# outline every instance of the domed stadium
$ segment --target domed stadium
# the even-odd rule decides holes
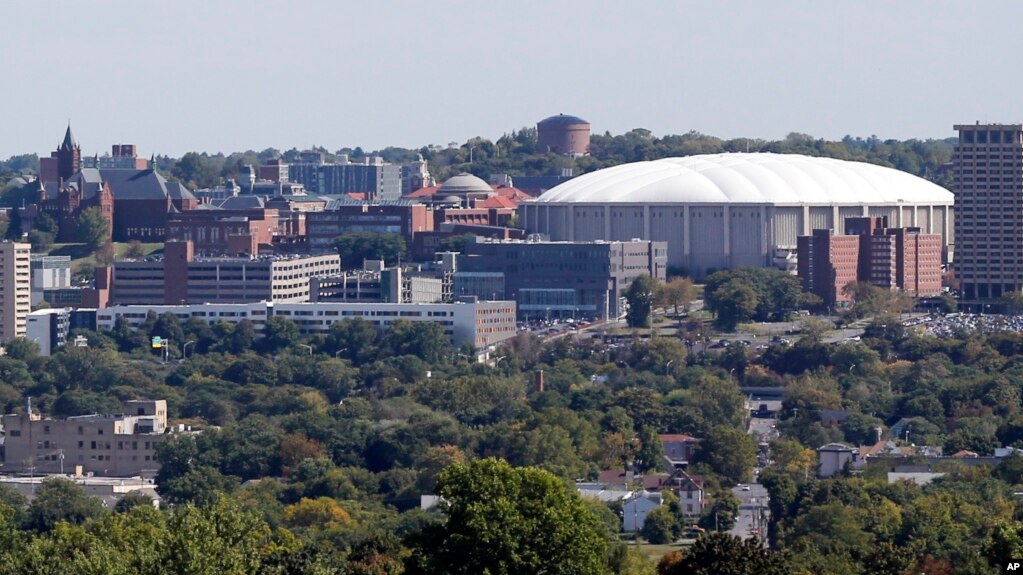
[[[796,155],[760,153],[733,153],[670,158],[621,165],[586,174],[554,187],[535,200],[520,205],[521,224],[531,233],[547,234],[553,240],[579,241],[644,239],[668,242],[668,263],[700,280],[713,270],[744,266],[771,266],[775,261],[791,263],[797,236],[810,234],[812,229],[831,229],[844,234],[844,218],[860,216],[888,217],[890,227],[919,227],[923,233],[941,233],[946,251],[952,240],[953,193],[924,179],[894,169],[864,163]]]

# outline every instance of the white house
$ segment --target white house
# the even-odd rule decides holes
[[[662,495],[658,492],[650,492],[645,491],[637,493],[623,504],[623,531],[628,532],[636,532],[643,528],[647,514],[652,510],[658,507],[662,504]]]

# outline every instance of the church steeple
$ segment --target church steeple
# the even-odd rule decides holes
[[[59,149],[62,150],[75,150],[80,148],[74,138],[71,130],[70,123],[69,123],[62,143]]]
[[[79,171],[81,166],[81,154],[80,147],[74,138],[69,123],[62,143],[56,153],[57,161],[58,177],[59,181],[67,181]]]

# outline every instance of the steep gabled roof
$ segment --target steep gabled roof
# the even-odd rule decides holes
[[[103,180],[109,184],[114,200],[145,200],[166,199],[168,195],[167,180],[153,169],[138,170],[134,169],[101,169],[99,172]]]
[[[79,147],[74,138],[71,129],[69,122],[64,138],[60,147],[61,150],[72,150]]]

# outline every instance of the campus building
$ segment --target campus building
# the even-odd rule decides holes
[[[959,139],[953,150],[954,187],[956,216],[956,250],[955,275],[959,283],[962,302],[975,310],[1005,295],[1023,290],[1023,124],[978,124],[972,125],[955,125]]]
[[[385,163],[381,157],[366,157],[362,163],[351,162],[346,155],[342,155],[336,163],[325,163],[323,153],[313,152],[301,153],[301,162],[288,164],[287,174],[290,181],[301,183],[311,194],[328,195],[364,194],[364,199],[372,201],[398,199],[402,192],[401,175],[402,171],[401,166]]]
[[[335,200],[328,203],[323,211],[306,213],[306,230],[310,249],[317,251],[333,251],[337,237],[343,234],[353,232],[364,232],[398,234],[405,238],[407,244],[411,245],[417,233],[431,231],[435,228],[433,215],[425,205],[404,200],[391,202],[369,203],[351,200]],[[361,266],[363,262],[351,262],[356,268]]]
[[[97,269],[97,291],[104,291],[95,298],[93,307],[104,307],[103,303],[114,305],[148,304],[153,305],[192,303],[237,303],[267,301],[309,301],[310,278],[337,275],[341,270],[340,256],[333,254],[307,256],[195,257],[192,242],[166,242],[164,256],[116,262],[111,268]]]
[[[520,315],[536,317],[618,317],[625,312],[620,298],[634,279],[644,274],[665,281],[668,255],[666,243],[638,240],[581,242],[516,240],[498,241],[477,238],[458,259],[458,270],[455,274],[453,292],[455,296],[472,295],[485,299],[511,299],[517,302]]]
[[[129,400],[124,403],[124,414],[118,415],[95,414],[59,419],[43,418],[31,408],[31,399],[26,399],[25,413],[4,415],[2,419],[4,432],[4,472],[62,473],[73,470],[105,476],[136,476],[145,473],[154,474],[160,468],[156,456],[156,447],[169,436],[166,400]]]
[[[52,256],[35,254],[30,256],[31,280],[31,305],[35,306],[44,300],[53,305],[53,303],[45,299],[45,291],[71,287],[71,256]]]
[[[98,329],[112,330],[118,318],[122,318],[133,328],[141,327],[149,313],[173,313],[183,322],[193,318],[213,324],[223,321],[234,324],[249,319],[257,334],[261,335],[268,317],[279,316],[295,321],[303,335],[328,334],[331,324],[348,319],[361,318],[380,330],[386,331],[391,322],[400,319],[416,322],[424,321],[440,324],[454,346],[470,344],[481,351],[516,335],[515,303],[510,301],[479,301],[473,297],[451,303],[378,303],[327,302],[285,303],[211,304],[148,306],[114,306],[96,311]]]
[[[439,269],[422,271],[397,267],[386,268],[381,260],[366,260],[362,269],[345,271],[338,275],[334,276],[312,278],[310,285],[310,302],[376,302],[399,303],[435,303],[451,301],[451,274]]]
[[[97,330],[95,309],[80,310],[67,308],[49,308],[30,312],[27,317],[27,338],[39,345],[39,355],[44,356],[50,356],[65,345],[72,344],[86,347],[87,341],[81,340],[73,343],[70,333],[76,329],[85,329],[93,331]]]

